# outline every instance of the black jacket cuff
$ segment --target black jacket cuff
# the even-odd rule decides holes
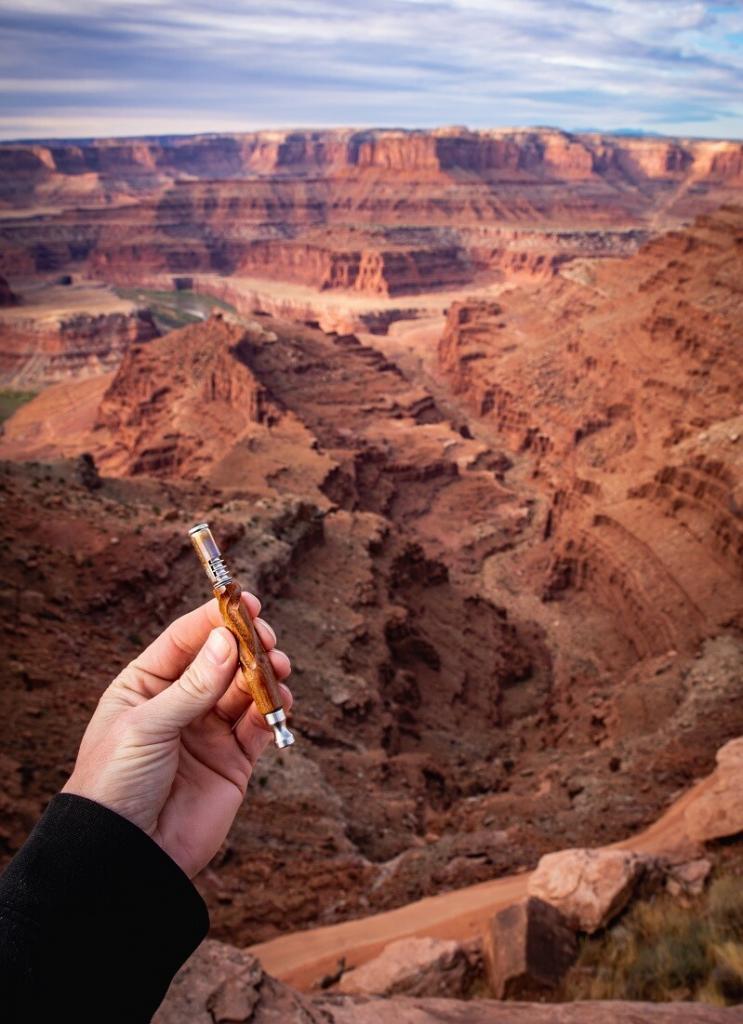
[[[175,973],[205,937],[209,927],[208,911],[202,898],[180,867],[141,829],[117,813],[85,797],[62,793],[53,797],[25,843],[0,878],[0,924],[5,942],[11,942],[6,959],[24,1002],[24,1019],[28,1020],[29,1002],[35,1007],[46,989],[58,1013],[68,1003],[80,1021],[88,1011],[108,1020],[148,1021],[161,1001]]]

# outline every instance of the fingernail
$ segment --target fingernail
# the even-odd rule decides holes
[[[255,621],[261,623],[267,630],[272,637],[274,644],[277,642],[277,637],[275,632],[273,628],[263,619],[259,617],[256,617]]]
[[[213,664],[221,666],[226,661],[230,654],[233,646],[224,629],[218,628],[211,632],[207,641],[205,649],[206,656]]]

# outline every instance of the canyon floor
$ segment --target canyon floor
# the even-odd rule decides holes
[[[209,597],[186,531],[206,518],[244,586],[256,592],[292,663],[294,749],[264,756],[226,845],[196,881],[208,902],[214,937],[239,946],[265,946],[284,934],[351,922],[431,897],[453,901],[463,887],[514,885],[548,852],[566,847],[610,845],[644,830],[713,767],[717,749],[743,732],[743,385],[739,336],[743,313],[743,207],[730,202],[670,231],[651,227],[669,196],[691,203],[682,179],[644,215],[643,237],[587,253],[586,234],[546,270],[533,257],[522,271],[449,279],[427,293],[376,294],[211,270],[201,248],[179,280],[191,322],[174,330],[153,296],[172,290],[178,265],[157,266],[174,227],[148,223],[142,267],[114,273],[111,219],[133,217],[124,233],[129,239],[153,203],[59,215],[54,237],[70,250],[51,268],[4,262],[8,286],[0,323],[0,366],[7,384],[39,392],[6,420],[0,440],[4,577],[0,606],[5,634],[0,758],[8,784],[0,800],[0,859],[7,861],[71,769],[79,739],[103,687],[170,619]],[[3,237],[10,253],[37,253],[42,224],[13,215]],[[308,984],[338,950],[328,953],[291,979]],[[29,293],[48,289],[35,314]],[[85,258],[68,246],[86,236]]]

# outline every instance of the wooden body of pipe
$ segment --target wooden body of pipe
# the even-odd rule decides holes
[[[241,672],[237,679],[237,686],[249,695],[273,732],[276,745],[281,748],[294,744],[294,737],[286,726],[286,715],[282,705],[280,690],[271,662],[260,640],[251,617],[241,599],[242,589],[226,567],[218,547],[207,524],[201,522],[189,530],[190,539],[209,579],[218,602],[223,622],[237,640]]]
[[[266,715],[282,708],[281,695],[271,662],[261,642],[249,613],[241,599],[242,590],[239,584],[234,580],[227,584],[215,587],[214,592],[217,599],[224,624],[230,630],[237,640],[241,677],[237,681],[237,685],[251,696],[261,714]]]

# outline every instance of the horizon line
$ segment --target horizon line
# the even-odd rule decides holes
[[[143,134],[97,135],[24,136],[9,138],[0,138],[0,146],[24,144],[29,145],[44,145],[53,143],[86,144],[107,141],[122,141],[174,140],[198,137],[212,138],[244,136],[277,133],[321,133],[344,132],[359,133],[388,132],[430,134],[441,132],[481,135],[496,132],[508,133],[549,131],[571,136],[594,136],[700,142],[743,142],[743,136],[719,136],[684,134],[670,134],[631,127],[606,130],[596,127],[571,129],[549,124],[494,125],[487,127],[471,128],[465,125],[441,125],[429,127],[411,127],[388,125],[341,125],[332,126],[288,125],[238,130],[197,130],[186,132],[155,132]]]

